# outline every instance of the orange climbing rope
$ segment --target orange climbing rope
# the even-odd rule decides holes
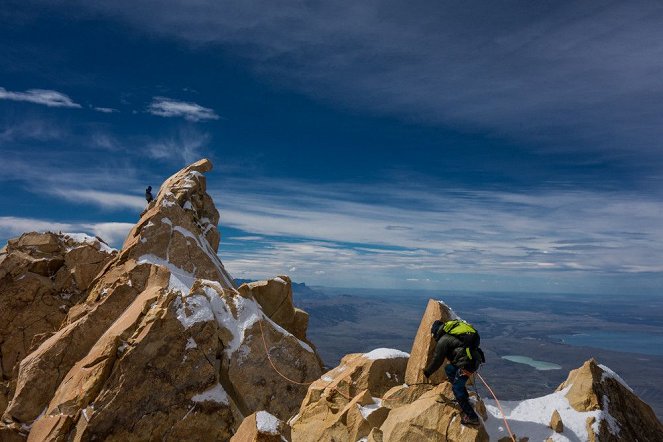
[[[299,382],[291,379],[280,372],[275,365],[272,360],[268,350],[263,330],[262,321],[260,318],[259,322],[261,333],[263,343],[265,351],[267,358],[275,372],[288,381],[294,384],[301,385],[308,385],[312,384],[316,380],[308,382]]]
[[[263,320],[262,318],[259,322],[262,339],[263,344],[266,355],[269,362],[272,367],[276,373],[286,380],[294,384],[307,386],[310,385],[318,379],[308,382],[299,382],[292,379],[280,372],[273,362],[270,355],[266,342],[262,324]],[[337,392],[342,396],[349,401],[351,401],[351,399],[336,388],[334,386],[333,390]],[[334,381],[330,381],[324,388],[325,389]]]
[[[476,374],[492,395],[493,396],[502,415],[503,420],[511,438],[513,442],[517,442],[516,441],[515,437],[511,430],[507,420],[504,412],[498,399],[493,391],[483,378],[478,372],[474,373]]]

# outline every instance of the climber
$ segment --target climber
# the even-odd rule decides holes
[[[145,197],[149,205],[149,203],[154,200],[152,193],[151,194],[152,187],[150,186],[148,186],[145,191]]]
[[[462,425],[478,425],[480,421],[470,402],[466,384],[470,376],[478,369],[480,364],[485,361],[483,353],[478,347],[479,336],[475,329],[463,321],[455,320],[445,322],[435,321],[431,329],[432,336],[437,341],[432,360],[424,370],[424,376],[428,379],[443,363],[446,358],[451,362],[444,369],[448,379],[452,384],[452,390],[456,400],[463,411],[461,421]],[[458,329],[462,332],[457,333]]]

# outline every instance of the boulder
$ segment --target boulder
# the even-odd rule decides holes
[[[562,433],[564,429],[563,423],[560,415],[558,411],[556,410],[555,409],[551,417],[550,423],[549,425],[551,429],[557,433]]]
[[[434,321],[437,320],[446,321],[457,318],[453,311],[441,301],[429,299],[426,309],[422,318],[413,343],[405,375],[405,382],[408,384],[414,384],[426,382],[423,372],[431,358],[436,344],[435,340],[431,337],[431,328]],[[439,383],[447,379],[443,370],[437,370],[428,381],[435,383]]]
[[[281,442],[290,440],[290,433],[288,425],[274,416],[264,411],[259,411],[245,417],[237,431],[230,440],[232,442]]]

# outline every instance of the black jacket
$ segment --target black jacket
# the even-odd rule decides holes
[[[450,363],[459,368],[465,368],[472,364],[466,353],[464,344],[457,338],[449,334],[443,334],[437,342],[432,359],[425,371],[429,375],[435,372],[443,363],[445,359],[448,359]]]

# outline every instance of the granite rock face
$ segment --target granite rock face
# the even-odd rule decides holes
[[[99,239],[82,234],[44,233],[31,232],[10,240],[0,253],[0,414],[6,409],[7,403],[13,393],[20,361],[59,328],[71,308],[84,300],[92,281],[102,269],[117,253]]]
[[[210,161],[202,160],[183,169],[164,182],[155,200],[149,204],[119,252],[106,265],[91,285],[86,297],[69,310],[60,327],[20,362],[15,392],[11,397],[0,426],[0,435],[38,441],[54,440],[229,440],[245,417],[264,410],[284,419],[295,413],[306,392],[305,382],[318,378],[322,372],[319,356],[309,344],[268,316],[262,306],[268,307],[277,301],[267,294],[259,302],[250,290],[239,291],[217,255],[219,214],[206,190],[205,172],[211,169]],[[292,304],[279,310],[277,319],[304,338],[306,330],[295,320],[285,323],[283,317],[298,317]],[[290,290],[290,282],[283,280],[285,293]],[[285,378],[273,368],[277,366]]]

